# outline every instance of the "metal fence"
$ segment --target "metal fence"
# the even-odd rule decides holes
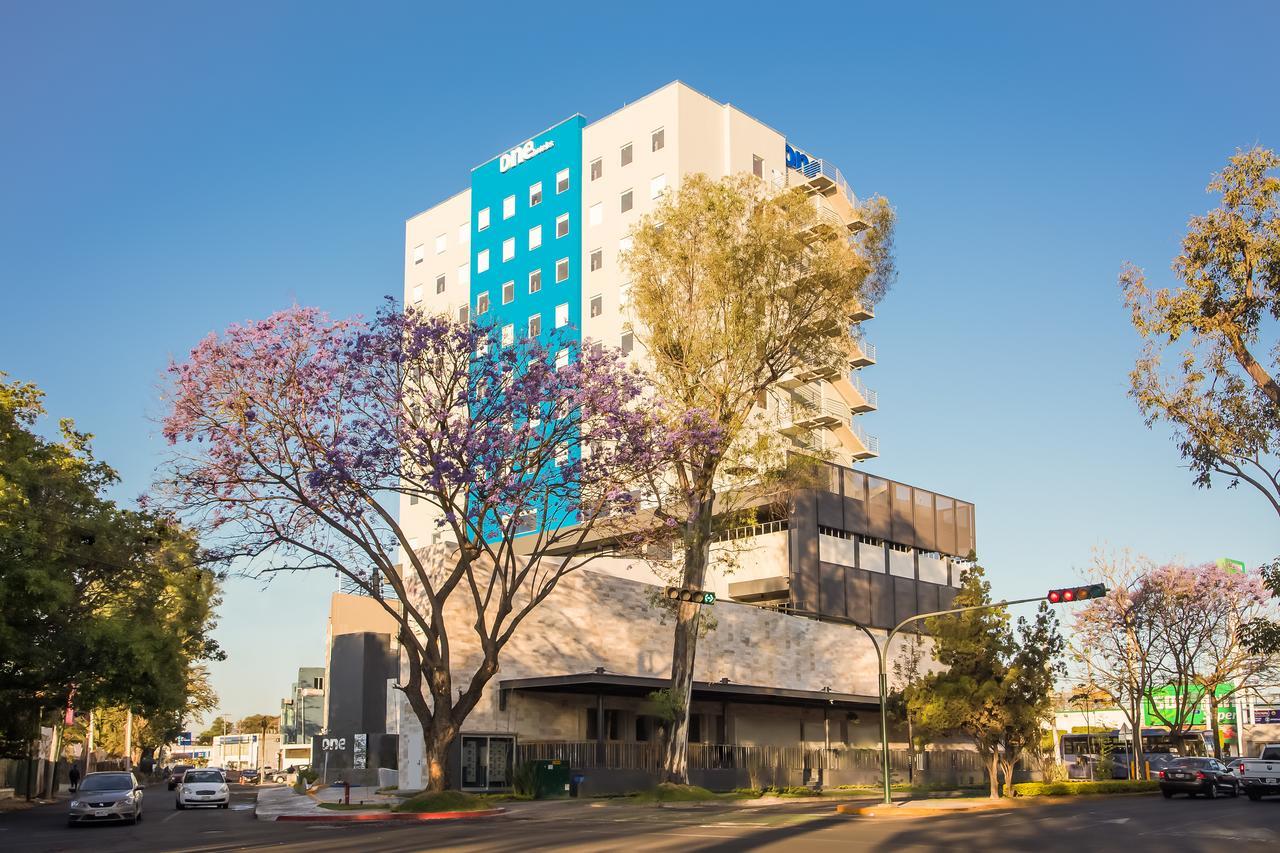
[[[709,770],[763,768],[775,770],[881,770],[881,750],[871,748],[817,748],[691,743],[689,747],[688,765],[691,770]],[[656,772],[662,765],[662,751],[659,743],[582,742],[522,742],[517,745],[516,758],[518,763],[534,760],[563,760],[575,769],[630,769]],[[976,752],[959,749],[932,749],[916,755],[916,769],[923,770],[982,771],[982,765]],[[905,772],[911,763],[911,754],[906,750],[890,750],[890,771]]]

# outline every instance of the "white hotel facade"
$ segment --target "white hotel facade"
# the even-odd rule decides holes
[[[869,306],[852,318],[847,370],[790,376],[770,393],[769,408],[798,449],[819,441],[835,458],[827,487],[796,496],[793,509],[734,535],[751,541],[731,574],[712,571],[718,627],[700,644],[691,719],[691,775],[695,781],[718,787],[747,784],[748,766],[768,766],[773,779],[790,782],[863,778],[864,749],[877,740],[875,650],[852,622],[883,631],[907,615],[939,609],[953,597],[961,561],[975,549],[974,507],[962,500],[864,473],[852,466],[879,454],[878,442],[861,424],[879,403],[861,375],[877,358],[860,325],[874,316]],[[495,322],[504,340],[565,331],[645,357],[627,305],[628,276],[619,259],[637,222],[688,174],[752,174],[779,187],[797,184],[809,192],[823,222],[852,233],[860,227],[855,197],[839,171],[742,111],[674,82],[593,123],[575,115],[475,168],[468,188],[406,221],[404,300],[431,312]],[[508,787],[513,763],[528,758],[563,758],[597,791],[637,787],[653,776],[658,721],[645,697],[669,678],[671,629],[649,602],[659,578],[646,564],[603,558],[565,580],[545,605],[527,620],[503,654],[501,671],[467,724],[453,767],[455,784],[474,791]],[[399,731],[401,788],[422,784],[421,734],[402,697],[389,714],[389,731]],[[429,507],[402,499],[400,517],[417,548],[439,547]],[[451,635],[454,654],[465,671],[471,631],[462,623]]]

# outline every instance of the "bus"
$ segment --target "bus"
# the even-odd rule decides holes
[[[1132,753],[1130,740],[1122,738],[1119,729],[1085,734],[1064,734],[1060,736],[1059,756],[1073,778],[1094,778],[1096,764],[1106,751],[1113,763],[1112,778],[1122,779],[1129,778]],[[1213,754],[1212,732],[1207,730],[1190,730],[1173,736],[1165,728],[1145,728],[1141,733],[1143,758],[1154,773],[1176,758],[1183,756],[1209,756]]]

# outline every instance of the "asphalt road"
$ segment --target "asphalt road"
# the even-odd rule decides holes
[[[144,822],[137,826],[100,826],[72,829],[65,826],[64,805],[48,806],[0,816],[0,851],[191,851],[203,853],[238,850],[392,852],[429,850],[486,851],[716,851],[870,851],[977,850],[1091,853],[1097,851],[1177,850],[1182,853],[1280,849],[1280,799],[1164,800],[1157,795],[1086,798],[1045,802],[984,812],[899,820],[836,816],[830,803],[803,801],[779,807],[644,808],[608,802],[595,809],[576,803],[529,804],[498,820],[424,825],[367,825],[285,823],[254,820],[252,812],[253,790],[234,786],[232,810],[175,811],[172,796],[163,786],[147,790]]]

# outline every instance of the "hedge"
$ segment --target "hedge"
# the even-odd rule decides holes
[[[1159,782],[1144,780],[1109,780],[1107,781],[1061,782],[1046,783],[1040,782],[1019,783],[1013,786],[1015,796],[1022,797],[1051,796],[1074,796],[1078,795],[1151,792],[1159,790]]]

